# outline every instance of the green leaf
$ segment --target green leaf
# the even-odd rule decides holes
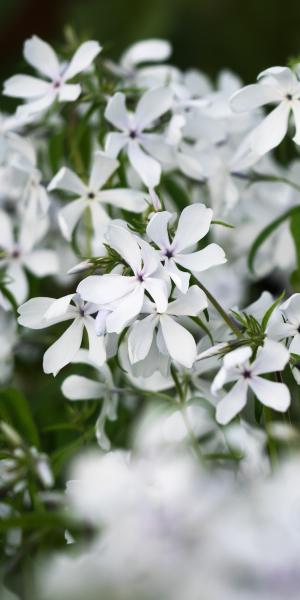
[[[248,260],[248,267],[253,274],[254,270],[254,260],[259,249],[262,245],[279,226],[285,221],[295,215],[300,214],[300,206],[292,208],[285,212],[273,221],[266,227],[262,230],[255,240],[250,249]]]
[[[29,405],[24,395],[19,390],[11,388],[0,390],[0,418],[10,424],[20,434],[24,437],[24,441],[31,445],[37,446],[38,447],[40,443],[38,431],[34,422]]]
[[[166,177],[164,177],[162,181],[163,186],[167,192],[171,197],[179,210],[182,210],[190,204],[190,199],[185,189],[182,187],[173,179]]]
[[[291,278],[291,283],[295,291],[298,292],[300,291],[300,213],[297,213],[291,216],[290,229],[293,239],[295,247],[297,266],[296,270],[292,273]]]
[[[285,295],[285,291],[282,292],[282,293],[277,299],[268,309],[264,315],[262,321],[262,327],[263,331],[265,331],[269,320],[272,314],[275,309],[282,301]]]
[[[236,226],[229,223],[225,222],[221,220],[212,220],[211,223],[213,225],[220,225],[224,227],[234,229],[235,227]]]

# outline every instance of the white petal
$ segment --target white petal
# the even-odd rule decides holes
[[[51,191],[55,189],[58,189],[70,192],[79,196],[85,195],[87,188],[80,179],[75,172],[70,169],[66,167],[62,167],[54,177],[49,184],[47,190]]]
[[[61,229],[62,233],[67,240],[70,241],[72,236],[73,231],[85,209],[87,205],[86,201],[80,198],[69,203],[59,211],[58,216],[58,222]]]
[[[296,100],[293,104],[293,105],[292,109],[295,123],[296,131],[294,136],[293,139],[296,144],[300,144],[300,101]]]
[[[295,74],[291,69],[287,67],[276,66],[264,70],[258,75],[258,79],[267,78],[279,88],[282,88],[283,91],[289,91],[296,86],[297,82],[297,78]]]
[[[228,424],[239,412],[243,409],[247,402],[247,391],[248,387],[247,383],[245,379],[240,379],[232,388],[228,394],[218,403],[216,411],[216,419],[219,424],[224,425]]]
[[[135,273],[141,270],[141,252],[138,244],[136,240],[132,234],[122,226],[112,224],[108,229],[106,237],[109,245],[118,252]]]
[[[97,198],[104,203],[110,204],[119,208],[127,210],[136,213],[142,213],[146,209],[148,205],[147,200],[149,195],[141,191],[124,188],[111,188],[113,189],[103,190],[97,194]]]
[[[130,323],[130,321],[140,313],[143,304],[144,294],[144,290],[142,285],[137,285],[134,290],[123,299],[121,301],[117,308],[108,316],[106,321],[107,331],[111,333],[121,333],[126,326]]]
[[[181,292],[185,294],[189,288],[190,274],[177,268],[177,266],[173,258],[165,261],[165,269],[176,286]]]
[[[43,362],[43,368],[45,373],[53,373],[54,376],[65,366],[72,361],[79,349],[81,344],[83,331],[83,319],[75,319],[65,332],[60,337],[57,341],[48,348],[44,355]]]
[[[30,98],[35,98],[43,96],[49,92],[51,85],[44,81],[34,77],[26,75],[15,75],[10,78],[4,82],[4,87],[3,94],[9,96],[13,97]]]
[[[277,382],[270,381],[261,377],[249,378],[249,384],[254,393],[261,403],[278,411],[282,412],[286,411],[290,404],[290,393],[288,388],[285,384]]]
[[[67,81],[86,69],[88,67],[89,67],[101,50],[101,47],[97,41],[87,41],[80,45],[76,51],[63,75],[64,81]]]
[[[89,208],[91,212],[91,217],[94,231],[98,241],[105,241],[105,234],[107,230],[108,225],[110,221],[110,218],[103,207],[102,207],[96,200],[90,203]]]
[[[236,349],[225,355],[223,363],[225,368],[229,369],[236,366],[240,366],[246,363],[251,358],[252,354],[251,347],[247,346],[243,346]]]
[[[7,214],[2,210],[0,210],[0,247],[3,249],[11,250],[14,243],[13,229],[11,220]]]
[[[174,360],[187,368],[191,368],[196,358],[196,344],[192,335],[188,331],[169,316],[165,314],[160,317],[160,324],[163,336],[168,352],[173,359]]]
[[[32,65],[37,70],[51,79],[56,79],[60,74],[60,66],[56,54],[50,45],[34,34],[30,39],[26,40],[24,46],[24,56],[28,63]]]
[[[165,281],[159,279],[148,277],[144,282],[144,286],[154,301],[156,305],[158,312],[165,312],[167,308],[168,300],[168,290]]]
[[[156,160],[145,153],[140,146],[137,141],[130,141],[128,145],[128,157],[132,166],[141,178],[144,184],[149,188],[155,188],[159,183],[161,175],[161,169],[160,165]]]
[[[49,326],[45,320],[45,314],[47,311],[53,304],[55,300],[54,298],[44,297],[35,297],[37,298],[32,298],[18,308],[19,316],[18,320],[19,324],[32,329],[40,329]]]
[[[42,112],[49,108],[56,98],[56,94],[51,91],[46,94],[40,98],[32,102],[29,102],[22,105],[18,106],[16,113],[18,117],[23,118],[27,118],[36,113]]]
[[[279,342],[267,339],[265,342],[263,347],[259,348],[256,358],[252,365],[255,374],[270,373],[270,372],[279,371],[283,370],[289,360],[289,353],[285,346]]]
[[[119,166],[119,161],[106,155],[102,152],[95,152],[93,164],[89,181],[89,186],[90,190],[95,191],[100,190]]]
[[[130,128],[130,121],[128,113],[126,106],[126,98],[123,93],[117,92],[109,101],[105,110],[105,118],[111,123],[118,129],[122,131],[128,132]]]
[[[181,254],[176,256],[176,262],[189,270],[197,272],[201,272],[210,268],[217,265],[224,264],[226,260],[225,254],[223,250],[218,244],[212,243],[207,246],[201,250],[190,254]]]
[[[287,300],[283,303],[281,304],[280,308],[284,313],[287,316],[288,320],[300,324],[300,295],[299,293],[295,293]]]
[[[141,239],[138,240],[141,250],[141,254],[143,265],[143,273],[145,278],[150,276],[154,274],[159,268],[160,271],[159,276],[164,280],[164,272],[161,267],[159,253],[147,242]]]
[[[150,39],[135,43],[123,54],[120,61],[122,66],[127,69],[131,69],[140,63],[149,62],[158,62],[166,60],[171,55],[171,46],[169,42],[161,39]]]
[[[63,84],[59,89],[58,97],[60,102],[70,101],[74,101],[80,96],[81,90],[81,86],[78,84]]]
[[[107,136],[105,142],[105,151],[107,155],[114,158],[117,157],[120,152],[124,147],[127,143],[129,139],[127,133],[111,132]]]
[[[52,301],[51,305],[49,307],[44,314],[44,319],[47,321],[59,318],[65,315],[69,309],[70,303],[74,296],[74,294],[69,294],[67,295]]]
[[[261,83],[255,84],[246,86],[234,93],[230,100],[230,104],[232,109],[237,112],[250,111],[271,102],[281,101],[283,96],[278,87]]]
[[[164,87],[156,88],[148,91],[142,96],[137,105],[135,116],[137,126],[139,131],[141,131],[148,127],[158,118],[171,108],[172,104],[172,93],[170,88]]]
[[[105,341],[103,336],[97,336],[96,331],[96,326],[95,321],[92,317],[86,316],[84,319],[84,323],[88,333],[89,345],[89,357],[91,361],[99,366],[101,366],[105,363],[106,359]]]
[[[136,285],[136,281],[132,278],[114,274],[108,274],[100,276],[93,275],[86,278],[79,283],[77,290],[82,298],[90,302],[94,302],[100,305],[108,304],[115,301],[132,292]]]
[[[54,251],[50,250],[35,250],[27,255],[23,258],[23,262],[27,269],[31,272],[38,277],[43,277],[54,274],[59,272],[59,264],[57,255]]]
[[[157,246],[163,250],[166,250],[170,245],[168,230],[168,224],[173,215],[167,211],[163,211],[155,214],[151,219],[147,227],[147,235]]]
[[[288,120],[290,108],[287,102],[281,102],[262,122],[259,126],[255,128],[250,137],[252,150],[260,155],[263,155],[280,144],[286,133],[288,128]]]
[[[189,289],[186,294],[179,295],[179,298],[169,304],[166,312],[171,315],[184,316],[184,315],[191,316],[196,316],[203,310],[208,306],[207,298],[204,292],[197,286],[193,284]]]
[[[150,314],[150,315],[143,319],[134,323],[130,330],[128,338],[128,347],[129,357],[131,364],[133,364],[142,360],[148,355],[152,343],[154,330],[159,318],[155,315]]]
[[[6,273],[8,281],[6,285],[7,288],[12,294],[16,300],[17,304],[20,304],[24,302],[28,295],[28,284],[26,276],[23,269],[21,265],[17,263],[11,263],[7,269]]]
[[[64,396],[70,400],[79,400],[100,399],[105,391],[105,386],[99,382],[94,381],[85,377],[76,375],[71,375],[65,379],[62,385],[61,389]]]
[[[289,347],[289,352],[292,353],[299,355],[300,355],[300,333],[297,333],[293,339]]]
[[[176,252],[180,253],[182,250],[192,246],[201,239],[208,233],[213,213],[211,209],[202,204],[194,204],[185,208],[184,208],[179,218],[177,229],[173,242],[173,245]]]

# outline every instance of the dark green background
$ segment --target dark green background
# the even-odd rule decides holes
[[[1,75],[5,77],[20,59],[23,40],[34,32],[51,41],[62,41],[62,27],[67,23],[74,26],[79,33],[99,39],[101,43],[110,48],[111,53],[115,58],[129,44],[138,39],[153,36],[167,37],[174,45],[173,61],[183,68],[192,66],[199,67],[213,75],[222,67],[229,67],[241,74],[245,82],[253,79],[260,70],[272,65],[284,64],[287,59],[300,53],[300,0],[294,0],[193,0],[0,0]]]

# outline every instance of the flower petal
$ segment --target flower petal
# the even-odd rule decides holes
[[[190,275],[188,272],[178,269],[176,263],[173,258],[165,261],[165,269],[176,286],[181,292],[185,294],[189,287]]]
[[[140,99],[137,106],[135,116],[136,123],[139,131],[141,131],[148,127],[163,114],[171,108],[172,104],[172,93],[169,87],[160,87],[162,88],[157,88],[147,91]]]
[[[174,250],[179,253],[183,250],[192,246],[204,237],[208,233],[213,213],[211,209],[202,204],[193,204],[193,205],[185,207],[180,215],[176,232],[173,242]]]
[[[154,301],[156,305],[158,312],[163,312],[167,309],[168,299],[168,291],[167,286],[165,281],[156,278],[148,277],[144,282],[144,287],[148,292]]]
[[[141,191],[124,188],[114,188],[106,190],[102,190],[97,194],[97,198],[104,203],[110,204],[119,208],[127,210],[131,212],[137,213],[141,213],[148,207],[147,201],[148,195]]]
[[[110,132],[107,136],[105,142],[105,151],[107,155],[114,158],[117,157],[120,152],[128,142],[128,135],[125,133],[114,132]]]
[[[130,128],[130,121],[128,112],[126,106],[126,98],[123,93],[117,92],[109,101],[105,110],[104,114],[106,119],[111,123],[118,129],[125,132],[128,132]]]
[[[51,373],[55,376],[62,368],[72,361],[79,349],[81,344],[83,331],[83,319],[77,319],[74,320],[68,328],[55,343],[50,346],[44,355],[43,362],[44,373]]]
[[[197,286],[193,284],[188,290],[185,294],[181,294],[177,299],[169,304],[166,312],[171,315],[182,316],[196,316],[203,310],[208,306],[207,298],[204,292]]]
[[[263,347],[259,348],[256,359],[252,364],[253,371],[257,374],[269,373],[276,371],[282,371],[288,362],[289,360],[289,353],[286,347],[282,344],[276,341],[271,340],[267,339],[265,342]]]
[[[100,52],[101,51],[101,47],[97,41],[87,41],[80,45],[76,51],[63,75],[64,81],[68,81],[91,65],[93,61]]]
[[[228,424],[239,412],[243,409],[247,402],[247,393],[248,387],[246,379],[240,379],[232,388],[228,394],[218,403],[216,411],[216,419],[219,424],[224,425]]]
[[[277,382],[270,381],[261,377],[255,377],[249,379],[249,385],[260,402],[266,406],[270,407],[277,411],[284,412],[286,411],[290,404],[290,393],[288,388],[285,384]]]
[[[286,102],[281,102],[262,122],[259,126],[254,129],[250,136],[250,139],[252,150],[260,155],[262,155],[279,145],[287,132],[288,126],[288,121],[290,110],[289,104]]]
[[[133,278],[115,274],[107,274],[105,275],[91,275],[79,283],[77,290],[83,299],[101,305],[105,305],[115,301],[132,292],[136,285],[136,282]]]
[[[141,270],[141,253],[140,248],[135,238],[128,230],[123,227],[119,225],[112,224],[108,229],[106,237],[109,244],[112,248],[118,252],[135,273]]]
[[[168,231],[168,224],[172,218],[172,214],[167,211],[162,211],[153,215],[147,227],[146,231],[148,236],[160,249],[164,250],[168,249],[170,245],[170,241]]]
[[[24,44],[24,56],[27,62],[30,64],[41,73],[52,79],[58,78],[60,74],[60,65],[56,53],[50,45],[34,34],[30,39],[26,40]]]
[[[105,341],[103,336],[97,336],[96,331],[96,326],[95,319],[89,316],[85,316],[84,321],[85,326],[88,334],[89,344],[89,357],[91,361],[99,366],[101,366],[105,363],[106,359]]]
[[[54,189],[58,189],[73,193],[80,197],[87,193],[87,188],[82,181],[75,172],[70,169],[66,167],[62,167],[54,177],[51,181],[48,186],[48,191],[53,191]]]
[[[58,97],[60,102],[75,101],[80,96],[81,90],[81,86],[78,84],[64,84],[60,87]]]
[[[197,272],[201,272],[210,268],[217,265],[224,264],[226,260],[225,254],[223,250],[218,244],[212,243],[207,246],[201,250],[190,254],[180,254],[176,256],[176,262],[189,270]]]
[[[196,344],[192,335],[183,327],[168,315],[165,314],[160,317],[160,325],[164,341],[170,356],[177,362],[187,368],[191,368],[196,358]]]
[[[100,399],[103,395],[105,391],[105,386],[101,383],[82,376],[75,375],[71,375],[65,379],[62,385],[61,389],[63,394],[67,399],[72,400],[79,400]]]
[[[230,105],[233,111],[238,112],[250,111],[257,108],[272,102],[279,102],[282,100],[283,96],[277,86],[269,85],[262,83],[255,84],[246,86],[234,93],[230,99]]]
[[[153,338],[154,330],[158,322],[158,317],[155,315],[150,314],[150,315],[141,320],[134,323],[130,330],[128,338],[128,347],[129,357],[131,364],[138,362],[144,359],[149,353]]]
[[[23,262],[28,270],[38,277],[43,277],[54,274],[59,272],[59,264],[57,254],[51,250],[42,249],[40,250],[35,250],[23,257]]]
[[[89,187],[92,191],[96,191],[100,190],[119,166],[119,161],[106,155],[105,153],[99,151],[94,154],[94,159],[89,180]]]
[[[156,160],[145,153],[142,149],[137,141],[131,140],[128,145],[128,157],[132,166],[141,178],[144,184],[149,188],[155,188],[159,183],[161,175],[161,169],[160,165]]]
[[[126,326],[130,323],[130,321],[140,313],[143,304],[144,294],[144,289],[142,285],[136,285],[135,289],[123,299],[120,302],[117,308],[108,316],[106,321],[107,331],[111,333],[121,333]]]
[[[35,98],[40,97],[46,95],[49,91],[51,87],[50,83],[44,81],[34,77],[26,75],[15,75],[10,78],[4,82],[4,87],[3,94],[7,96],[13,97],[28,98]]]
[[[130,46],[130,47],[122,56],[120,61],[122,66],[127,69],[131,69],[140,63],[149,62],[160,62],[169,58],[172,49],[169,42],[161,39],[150,39],[138,42]]]
[[[70,241],[72,236],[73,231],[79,220],[87,205],[86,201],[80,198],[69,203],[59,211],[58,216],[58,222],[63,235],[66,239],[66,240]]]

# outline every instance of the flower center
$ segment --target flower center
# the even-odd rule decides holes
[[[245,379],[247,379],[251,378],[251,371],[248,369],[244,369],[243,373],[242,374]]]
[[[286,99],[289,101],[291,101],[293,98],[292,94],[288,93],[287,95],[286,93]]]
[[[173,257],[173,251],[170,249],[166,249],[164,253],[165,256],[169,259]]]
[[[136,139],[137,137],[137,131],[135,130],[131,130],[129,133],[129,137],[132,139]]]
[[[142,282],[144,281],[144,277],[142,273],[138,273],[137,276],[138,281]]]
[[[61,81],[59,80],[55,80],[54,79],[53,84],[54,89],[56,89],[60,87],[61,83]]]
[[[91,192],[88,193],[88,198],[90,199],[94,199],[95,197],[95,193],[91,191]]]

